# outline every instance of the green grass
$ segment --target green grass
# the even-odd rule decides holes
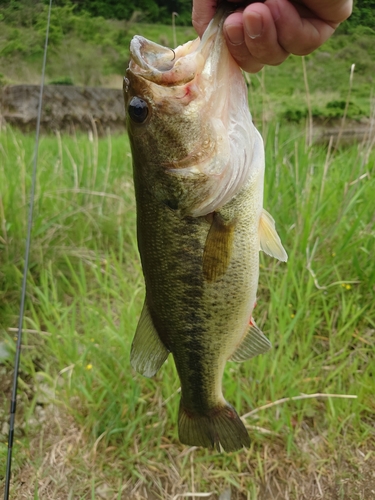
[[[129,146],[126,134],[88,141],[87,136],[43,136],[40,146],[36,201],[21,368],[13,488],[31,498],[83,498],[115,498],[146,498],[145,488],[164,499],[188,491],[221,493],[227,486],[252,498],[263,498],[262,490],[275,484],[293,498],[300,498],[302,482],[313,497],[316,471],[325,489],[349,477],[344,490],[351,487],[350,478],[374,458],[374,378],[373,369],[375,317],[374,211],[373,207],[375,152],[369,142],[333,151],[324,146],[307,147],[305,134],[297,127],[278,125],[264,130],[267,160],[264,207],[276,218],[277,229],[290,257],[286,266],[262,254],[256,321],[275,346],[269,353],[243,364],[228,363],[223,382],[226,397],[242,415],[281,398],[314,393],[353,394],[357,399],[310,399],[291,401],[257,412],[247,419],[252,440],[251,449],[228,455],[181,446],[177,438],[178,378],[171,358],[151,381],[133,373],[129,361],[129,350],[143,301],[144,289],[135,236],[135,209]],[[26,216],[34,138],[8,129],[0,133],[0,340],[12,353],[18,310]],[[0,363],[0,382],[6,389],[10,382],[12,358]],[[0,425],[6,421],[9,402],[0,395]],[[5,449],[5,435],[0,435],[0,446]],[[353,499],[367,498],[350,492]]]
[[[174,47],[173,27],[153,24],[141,24],[130,21],[112,21],[86,16],[73,16],[70,22],[64,11],[59,14],[58,7],[54,8],[55,14],[52,19],[52,36],[49,47],[46,82],[69,80],[76,85],[91,86],[121,87],[123,77],[129,61],[129,47],[132,37],[138,33],[162,45]],[[0,84],[39,83],[41,66],[43,55],[45,20],[43,16],[38,26],[15,26],[0,20]],[[175,32],[178,45],[197,37],[193,28],[177,26]]]
[[[174,37],[172,26],[137,23],[137,16],[128,21],[118,21],[92,17],[84,13],[79,15],[73,13],[71,6],[56,6],[52,9],[51,30],[47,69],[47,82],[65,82],[83,86],[102,86],[120,88],[129,59],[129,45],[133,36],[138,34],[165,46],[174,47]],[[348,85],[351,68],[355,64],[353,84],[347,112],[348,117],[355,120],[370,116],[373,105],[374,86],[375,62],[375,36],[372,30],[357,25],[348,35],[339,31],[321,47],[305,59],[311,103],[310,110],[314,118],[323,121],[337,120],[343,116],[348,92]],[[39,83],[42,63],[46,15],[46,11],[31,9],[10,14],[10,10],[4,9],[4,20],[0,21],[0,84]],[[267,120],[277,119],[299,122],[307,116],[309,111],[301,61],[300,57],[292,56],[279,67],[267,67],[264,73],[248,76],[252,98],[252,110],[255,116],[262,116],[265,111]],[[176,26],[176,44],[181,44],[196,37],[193,27]]]

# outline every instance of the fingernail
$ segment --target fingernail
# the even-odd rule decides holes
[[[239,45],[243,43],[244,42],[244,38],[243,29],[242,25],[236,24],[230,24],[227,26],[225,26],[225,31],[228,38],[231,44],[235,45]]]
[[[251,12],[244,16],[244,23],[246,31],[248,35],[251,39],[254,39],[258,37],[262,34],[263,28],[263,23],[262,18],[258,13],[254,12]]]

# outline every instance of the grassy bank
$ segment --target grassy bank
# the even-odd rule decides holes
[[[356,120],[370,116],[374,105],[375,45],[375,33],[369,28],[358,26],[348,34],[337,33],[318,50],[305,58],[304,66],[301,58],[292,56],[280,67],[267,67],[262,73],[248,77],[252,98],[252,112],[263,115],[264,111],[268,120],[276,118],[290,122],[301,122],[310,114],[318,120],[327,121],[341,118],[345,112],[349,118]],[[101,86],[121,88],[123,76],[129,60],[129,46],[132,36],[139,34],[165,46],[173,47],[195,38],[196,34],[192,27],[177,26],[174,33],[172,26],[137,23],[137,14],[130,21],[118,21],[92,17],[87,14],[75,14],[70,5],[56,6],[52,9],[51,30],[47,68],[47,82],[92,86]],[[46,12],[35,9],[14,11],[10,9],[0,10],[0,84],[39,83],[45,30]],[[349,100],[348,95],[350,72],[355,64]],[[310,97],[306,100],[306,88]]]
[[[135,237],[135,213],[128,139],[125,135],[102,138],[44,136],[41,142],[31,260],[16,435],[13,491],[16,498],[62,499],[176,498],[177,494],[213,492],[213,499],[231,487],[232,498],[317,498],[370,499],[374,483],[372,472],[375,463],[373,354],[375,266],[372,257],[375,247],[373,198],[375,163],[373,144],[366,142],[342,149],[306,145],[307,136],[300,128],[282,125],[263,130],[267,157],[265,208],[274,215],[280,236],[290,257],[286,266],[262,254],[256,321],[274,345],[272,351],[242,365],[228,363],[224,379],[225,396],[245,418],[252,440],[251,449],[227,455],[180,445],[177,437],[178,379],[171,359],[151,381],[134,374],[129,365],[130,345],[142,304],[144,291]],[[6,431],[9,389],[20,286],[33,138],[8,129],[0,133],[0,353],[0,384],[5,390],[0,396],[0,428]],[[353,399],[316,397],[284,402],[262,410],[262,406],[288,397],[318,393],[357,396]],[[0,439],[0,457],[7,446],[4,431]]]

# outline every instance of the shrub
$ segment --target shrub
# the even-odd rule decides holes
[[[65,85],[70,86],[74,85],[74,83],[71,77],[66,76],[66,77],[57,78],[50,81],[49,84],[50,85]]]
[[[288,109],[282,113],[282,118],[283,118],[290,122],[298,122],[305,118],[307,115],[307,109],[305,108],[290,108]]]

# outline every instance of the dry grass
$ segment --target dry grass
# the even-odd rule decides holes
[[[199,451],[196,447],[187,448],[179,447],[165,439],[162,445],[168,452],[170,463],[143,463],[141,453],[136,468],[140,479],[134,483],[124,482],[123,460],[116,458],[116,447],[103,445],[99,439],[94,444],[72,418],[56,405],[50,404],[45,408],[43,421],[38,434],[30,443],[29,459],[23,467],[15,472],[12,497],[19,499],[37,498],[41,500],[53,500],[91,498],[111,500],[121,499],[134,500],[176,500],[180,498],[200,498],[240,500],[250,499],[267,500],[297,499],[302,500],[370,500],[375,498],[375,450],[368,442],[367,447],[347,448],[344,438],[341,449],[333,449],[325,437],[316,433],[308,424],[302,425],[295,437],[300,453],[299,461],[294,461],[286,452],[285,446],[280,438],[263,439],[261,444],[254,439],[251,450],[237,454],[237,460],[246,463],[242,473],[228,472],[226,479],[218,470],[216,481],[214,466],[199,463]],[[139,454],[136,438],[132,449],[127,450],[130,455]],[[253,482],[253,491],[246,491],[243,485]],[[210,484],[209,489],[205,490],[199,485]],[[38,466],[33,465],[41,460]]]

